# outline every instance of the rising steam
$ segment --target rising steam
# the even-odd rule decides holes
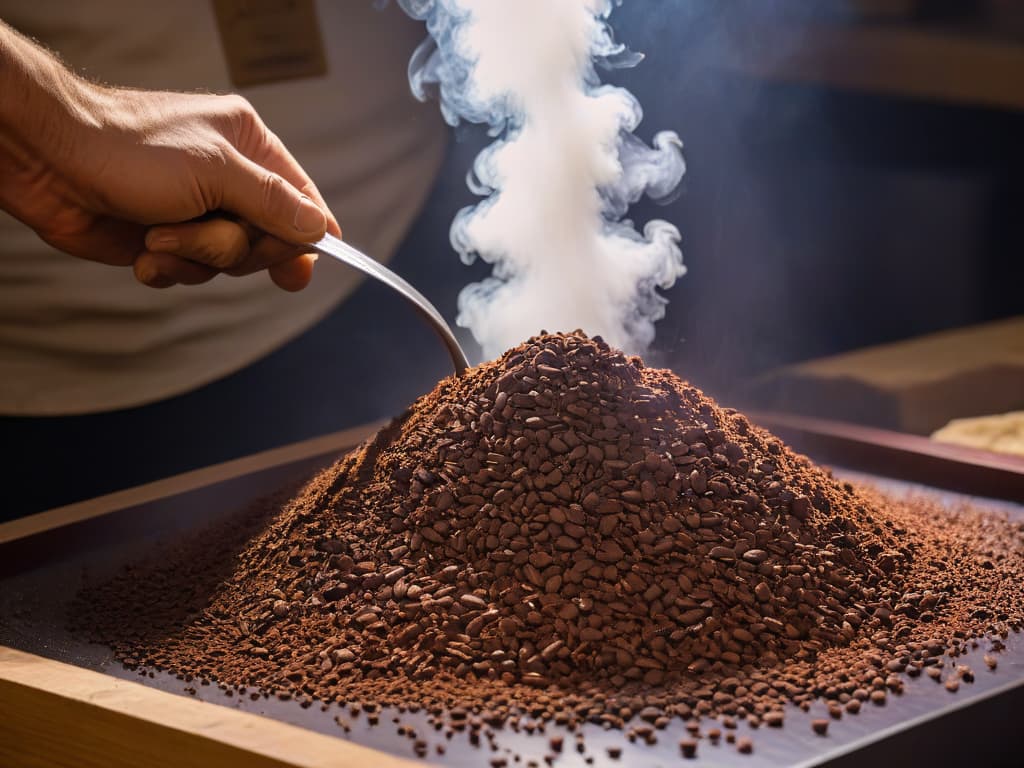
[[[479,154],[467,179],[471,189],[487,199],[458,213],[451,228],[451,242],[466,264],[478,257],[494,265],[491,278],[466,286],[459,296],[458,325],[470,328],[489,359],[540,330],[565,331],[581,328],[631,352],[642,352],[654,339],[654,322],[663,317],[665,300],[656,289],[670,287],[684,272],[677,227],[659,219],[648,222],[641,235],[623,215],[644,193],[659,201],[671,196],[685,171],[680,139],[673,131],[656,134],[652,148],[632,134],[643,116],[639,102],[626,90],[601,84],[595,67],[630,67],[642,58],[615,42],[606,20],[612,10],[612,0],[398,0],[407,13],[426,22],[430,35],[409,62],[412,91],[421,99],[438,93],[445,120],[454,126],[460,119],[487,124],[497,140]]]

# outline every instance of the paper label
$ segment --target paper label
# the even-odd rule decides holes
[[[327,73],[326,58],[314,0],[212,0],[232,83],[239,88],[284,80],[321,76]]]

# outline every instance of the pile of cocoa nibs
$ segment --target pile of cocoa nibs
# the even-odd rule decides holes
[[[649,743],[675,718],[684,719],[694,738],[680,742],[681,756],[695,755],[698,735],[749,753],[755,746],[736,731],[737,721],[778,727],[788,706],[823,700],[834,718],[885,702],[902,691],[906,676],[930,675],[952,692],[974,674],[956,659],[978,645],[993,654],[1024,622],[1024,527],[968,508],[949,510],[927,498],[894,499],[840,482],[732,409],[721,408],[688,383],[578,333],[541,335],[460,377],[446,379],[369,442],[314,478],[288,502],[258,511],[234,549],[216,536],[85,592],[78,600],[77,623],[131,666],[165,669],[256,698],[273,696],[373,713],[386,706],[426,711],[438,731],[468,730],[475,743],[492,726],[598,723]],[[427,755],[428,741],[408,730],[416,754]],[[814,731],[825,734],[828,720],[813,720]]]

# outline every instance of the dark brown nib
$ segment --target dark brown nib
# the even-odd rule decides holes
[[[415,707],[428,712],[439,733],[416,738],[417,754],[455,730],[487,748],[496,727],[513,722],[546,725],[551,753],[562,752],[562,726],[572,729],[585,722],[621,730],[635,744],[654,743],[672,719],[694,723],[679,747],[685,757],[696,754],[702,728],[725,736],[743,754],[753,750],[750,738],[733,733],[738,721],[780,727],[823,698],[833,719],[872,703],[897,708],[906,677],[937,669],[951,692],[975,676],[953,662],[977,640],[993,670],[1002,637],[1024,622],[1024,532],[1003,519],[966,508],[951,510],[924,496],[898,499],[839,481],[731,408],[722,408],[688,383],[577,333],[542,335],[459,377],[446,379],[372,440],[324,471],[286,501],[271,501],[235,551],[212,535],[91,591],[79,601],[85,627],[133,665],[152,665],[264,695],[342,704],[353,714],[379,717],[380,707]],[[813,731],[825,736],[828,718],[812,721]]]
[[[683,756],[689,758],[695,757],[697,753],[697,741],[693,739],[682,739],[680,742],[680,748]]]

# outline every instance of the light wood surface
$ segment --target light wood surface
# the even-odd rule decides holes
[[[180,696],[0,646],[0,766],[7,768],[279,768],[350,768],[356,766],[403,768],[421,765],[365,747],[252,714]]]
[[[192,471],[124,490],[17,519],[0,525],[0,545],[45,531],[100,516],[117,510],[163,498],[276,466],[334,452],[340,453],[358,445],[383,425],[382,421],[333,433]]]
[[[844,420],[849,422],[926,436],[954,418],[995,414],[1024,408],[1024,315],[993,322],[950,330],[830,356],[788,366],[765,375],[751,384],[748,397],[764,407],[813,417]]]

